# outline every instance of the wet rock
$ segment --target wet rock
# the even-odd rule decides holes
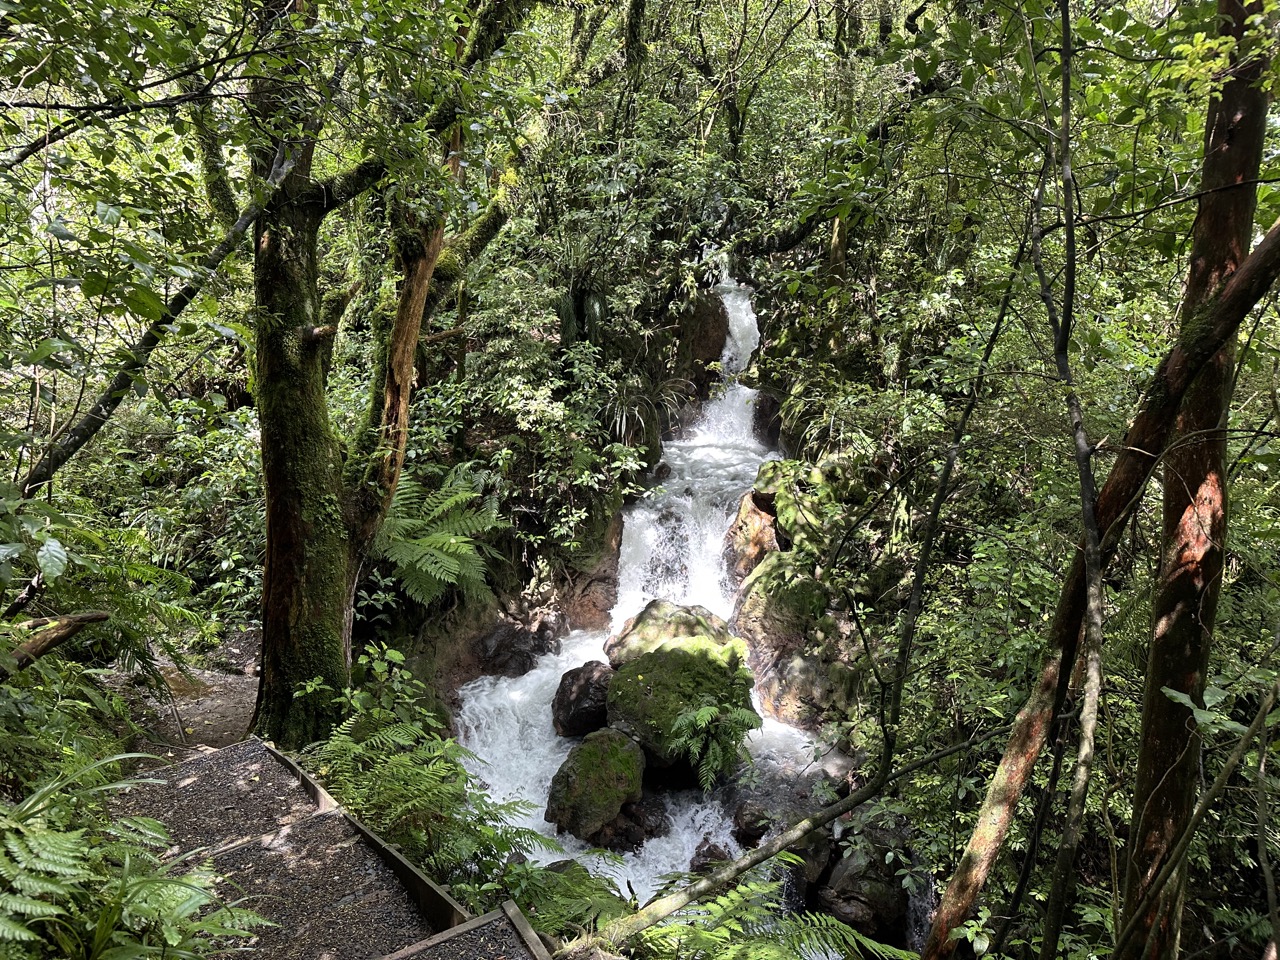
[[[890,850],[901,846],[901,840],[878,828],[864,828],[851,842],[849,852],[835,864],[829,879],[818,892],[818,901],[825,911],[867,935],[891,942],[902,942],[907,919],[909,899],[900,879],[896,876],[897,864],[884,862]]]
[[[718,380],[718,374],[709,367],[721,359],[729,332],[729,317],[723,298],[713,293],[700,293],[679,319],[677,350],[673,376],[690,381],[699,397],[705,400],[709,395],[711,386]]]
[[[608,687],[614,672],[606,663],[593,661],[568,671],[563,675],[552,703],[553,723],[558,736],[583,736],[604,726],[607,718],[606,701]]]
[[[768,554],[780,549],[777,534],[773,495],[753,490],[742,496],[736,516],[725,537],[723,556],[726,572],[732,584],[736,587],[761,563]]]
[[[484,673],[513,677],[519,677],[531,670],[542,655],[559,651],[559,640],[568,630],[565,618],[557,609],[541,608],[526,615],[526,619],[519,620],[508,614],[501,617],[496,625],[477,640],[474,650]]]
[[[722,846],[713,841],[709,835],[704,835],[703,839],[695,851],[689,865],[689,871],[695,873],[708,873],[716,866],[731,859],[729,852]]]
[[[606,640],[605,651],[614,669],[667,643],[683,638],[704,637],[719,646],[735,640],[728,623],[702,606],[680,606],[664,600],[654,600],[649,603],[641,613],[627,621],[620,632]]]
[[[796,556],[789,552],[769,553],[742,584],[731,621],[734,631],[747,642],[750,666],[756,677],[761,700],[768,713],[790,724],[813,729],[819,724],[822,711],[831,698],[831,681],[819,651],[806,648],[809,636],[826,609],[827,597],[826,588],[797,566]]]
[[[565,590],[561,603],[568,624],[572,629],[605,630],[609,628],[611,611],[617,600],[619,558],[624,520],[620,512],[609,523],[598,555],[582,571],[571,579]]]
[[[616,730],[604,729],[591,734],[574,747],[552,780],[545,820],[556,825],[559,831],[568,832],[580,839],[587,840],[616,818],[626,803],[638,801],[641,797],[645,758],[641,749],[633,740]]]
[[[689,711],[714,705],[723,717],[736,710],[756,715],[751,703],[752,676],[744,666],[745,649],[739,640],[721,644],[706,636],[680,637],[638,656],[619,667],[609,687],[607,702],[609,724],[635,738],[644,749],[648,762],[658,768],[671,767],[687,753],[679,743],[678,719]],[[718,751],[736,751],[737,743],[724,742],[713,727],[708,735]]]
[[[745,848],[751,848],[831,803],[846,791],[854,761],[832,749],[813,762],[765,757],[758,759],[752,770],[752,776],[726,786],[714,794],[733,819],[733,837]],[[839,847],[829,827],[810,833],[804,840],[788,849],[803,860],[788,880],[797,896],[802,901],[820,880],[834,858],[839,856]]]
[[[588,840],[594,845],[617,852],[633,852],[651,838],[665,836],[671,831],[671,822],[664,799],[657,796],[647,796],[638,801],[624,804],[618,816]]]
[[[775,448],[781,445],[782,420],[781,415],[781,403],[777,396],[762,390],[757,396],[754,411],[754,428],[757,435],[767,446]]]

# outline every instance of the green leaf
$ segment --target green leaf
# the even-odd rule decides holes
[[[95,205],[95,213],[100,221],[109,226],[115,226],[121,221],[122,212],[120,207],[108,204],[98,200]]]
[[[45,231],[59,240],[73,242],[77,241],[77,237],[59,220],[54,220],[46,225]]]
[[[62,544],[56,538],[50,537],[40,547],[37,553],[37,562],[41,571],[49,581],[56,579],[64,573],[68,562],[68,555]]]
[[[153,291],[148,288],[136,285],[133,289],[123,295],[122,300],[137,316],[154,321],[159,320],[165,313],[167,308],[163,300]]]

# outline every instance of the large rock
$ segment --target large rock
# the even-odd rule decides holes
[[[668,642],[623,664],[616,672],[608,692],[608,723],[634,737],[644,749],[648,762],[658,768],[669,767],[688,755],[678,744],[677,720],[686,712],[713,705],[726,717],[734,710],[748,711],[759,722],[751,703],[752,677],[744,665],[745,649],[740,640],[722,644],[702,635]],[[736,751],[739,744],[726,742],[728,727],[712,728],[710,735],[720,751]]]
[[[527,615],[527,619],[517,619],[512,616],[503,616],[493,628],[479,638],[475,644],[474,651],[484,673],[513,677],[519,677],[530,671],[542,655],[559,650],[559,642],[568,629],[564,616],[554,609],[538,609]]]
[[[689,872],[702,874],[709,873],[716,867],[731,859],[729,852],[721,845],[713,840],[709,834],[704,834],[703,839],[695,850],[689,865]]]
[[[649,796],[637,801],[624,804],[619,815],[590,837],[589,841],[595,846],[618,852],[633,852],[651,838],[665,836],[671,832],[671,822],[664,800],[658,796]]]
[[[775,499],[773,495],[753,490],[742,496],[736,516],[725,537],[723,557],[727,574],[735,588],[771,553],[780,549],[774,510]]]
[[[879,828],[864,828],[859,835],[849,840],[850,848],[845,856],[836,863],[827,882],[818,892],[818,901],[825,911],[867,935],[888,943],[904,943],[909,899],[897,874],[898,864],[887,855],[895,848],[901,849],[901,842],[887,831]]]
[[[608,688],[614,673],[612,668],[600,661],[592,661],[582,666],[568,671],[563,675],[552,703],[553,724],[558,736],[583,736],[603,727],[607,721],[606,701]]]
[[[597,630],[609,629],[611,612],[617,601],[619,559],[624,519],[619,511],[608,523],[598,553],[568,582],[561,604],[570,627],[574,629]]]
[[[729,318],[723,299],[716,294],[708,292],[699,294],[678,319],[678,341],[673,374],[677,378],[689,381],[700,398],[707,399],[712,386],[720,377],[710,366],[721,359],[729,332]]]
[[[642,782],[645,765],[645,754],[632,739],[615,730],[605,729],[591,734],[573,749],[552,779],[545,820],[581,839],[587,840],[616,818],[626,803],[638,801],[642,795]]]
[[[809,642],[811,638],[821,643],[816,627],[827,606],[827,591],[788,551],[769,554],[744,581],[736,602],[732,622],[734,631],[747,642],[750,667],[757,679],[757,688],[766,711],[785,722],[812,729],[819,724],[824,706],[830,701],[832,687],[826,665]]]
[[[680,606],[665,600],[653,600],[636,616],[625,622],[622,631],[606,640],[605,651],[611,665],[616,669],[641,655],[652,651],[665,644],[684,638],[704,637],[717,646],[731,643],[734,639],[728,623],[702,606]]]

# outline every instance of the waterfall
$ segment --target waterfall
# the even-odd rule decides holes
[[[618,600],[611,614],[614,631],[655,597],[681,604],[699,604],[728,619],[733,603],[721,557],[723,540],[741,497],[753,484],[760,464],[779,455],[755,439],[754,422],[756,392],[735,382],[760,341],[749,288],[727,282],[715,288],[728,312],[729,331],[721,361],[723,389],[705,406],[701,417],[687,437],[664,444],[662,460],[671,470],[663,482],[625,512],[620,558]],[[542,819],[550,782],[575,741],[555,735],[550,706],[562,674],[591,660],[604,660],[605,633],[576,631],[563,641],[560,652],[543,657],[531,672],[519,678],[483,677],[460,688],[461,708],[457,716],[461,742],[481,760],[472,771],[487,783],[496,800],[525,800],[532,808],[521,824],[552,836],[554,828]],[[592,868],[614,876],[624,893],[629,884],[641,903],[653,896],[665,874],[686,871],[696,849],[707,837],[733,855],[740,852],[724,809],[695,791],[666,796],[672,828],[668,835],[648,840],[636,853],[624,856],[622,864],[592,864]],[[755,756],[802,763],[813,755],[813,743],[804,734],[770,719],[747,745]],[[571,855],[583,853],[586,846],[567,834],[557,839]]]

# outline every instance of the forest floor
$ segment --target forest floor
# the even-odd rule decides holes
[[[160,669],[172,697],[171,702],[162,702],[159,697],[149,697],[148,705],[155,718],[154,729],[157,741],[174,748],[205,746],[218,748],[241,742],[247,736],[256,701],[258,685],[257,667],[261,640],[260,630],[248,629],[229,637],[206,662],[206,667],[179,666],[170,662],[161,663]]]

